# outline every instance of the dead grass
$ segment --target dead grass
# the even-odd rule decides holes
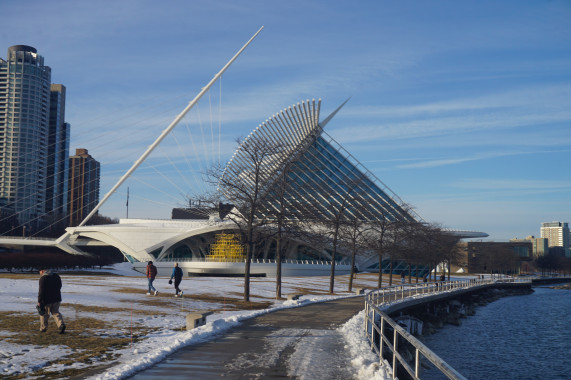
[[[101,306],[91,306],[80,304],[72,304],[64,303],[61,307],[62,314],[71,308],[74,309],[75,315],[82,312],[101,313],[110,313],[127,312],[130,310],[125,308],[120,308]]]
[[[37,272],[31,272],[29,273],[0,273],[0,278],[15,279],[30,279],[37,278],[39,281],[39,273]]]
[[[117,355],[112,352],[136,343],[155,330],[152,329],[126,326],[122,328],[111,322],[89,317],[80,317],[73,319],[70,315],[64,316],[67,328],[65,334],[59,334],[54,321],[51,317],[48,326],[48,331],[44,333],[39,333],[39,318],[36,314],[7,312],[0,312],[0,324],[3,330],[14,334],[3,338],[6,342],[14,344],[29,345],[44,347],[57,346],[66,346],[73,352],[61,357],[55,354],[55,359],[49,362],[45,367],[56,364],[65,365],[70,365],[74,363],[83,363],[91,365],[102,360],[107,361],[115,359]],[[78,375],[86,371],[86,369],[70,369],[64,371],[52,372],[41,369],[32,373],[18,374],[10,376],[3,376],[3,379],[16,379],[33,377],[40,379],[52,379]],[[101,362],[101,366],[106,364]]]
[[[145,289],[137,288],[123,287],[121,288],[115,288],[110,291],[121,293],[130,294],[140,294],[145,295],[146,293]]]

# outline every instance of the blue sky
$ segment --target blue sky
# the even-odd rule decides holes
[[[193,164],[195,173],[173,184],[163,178],[142,168],[101,210],[104,215],[125,217],[126,185],[130,190],[129,217],[168,217],[178,195],[200,191],[200,167],[220,158],[225,163],[235,148],[234,138],[246,135],[260,123],[283,108],[306,99],[322,98],[322,118],[351,96],[350,100],[325,130],[426,220],[448,227],[486,232],[495,241],[538,234],[542,221],[571,221],[571,4],[567,1],[239,1],[39,1],[1,0],[0,5],[0,57],[5,58],[8,46],[19,44],[34,46],[52,69],[52,82],[67,86],[67,120],[72,126],[71,152],[84,147],[102,164],[102,195],[260,26],[266,27],[187,120],[179,138],[164,143],[166,152],[185,151],[174,159]],[[195,146],[183,141],[182,136],[195,132]],[[167,185],[168,190],[150,196],[148,189]],[[196,128],[200,121],[206,126],[199,133]]]

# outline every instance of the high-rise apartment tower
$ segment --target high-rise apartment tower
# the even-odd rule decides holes
[[[69,226],[76,226],[93,210],[99,201],[100,166],[99,162],[89,155],[87,149],[76,149],[76,155],[69,157]]]
[[[69,171],[68,167],[70,130],[70,125],[65,122],[65,112],[66,90],[65,86],[58,84],[51,84],[48,144],[48,159],[46,193],[46,205],[45,212],[52,216],[52,222],[58,222],[67,216],[68,177]]]
[[[0,206],[12,210],[17,217],[20,224],[26,224],[33,228],[41,222],[45,212],[49,124],[51,68],[44,65],[44,60],[33,47],[22,45],[9,46],[7,60],[0,59]]]

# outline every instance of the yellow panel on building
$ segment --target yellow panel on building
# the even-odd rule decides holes
[[[238,235],[221,233],[222,234],[216,234],[215,241],[211,246],[209,255],[207,257],[207,261],[226,262],[231,262],[244,261],[246,252],[245,248],[241,243]]]

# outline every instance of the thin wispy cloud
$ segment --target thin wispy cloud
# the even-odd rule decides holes
[[[479,111],[511,110],[523,107],[542,110],[546,107],[550,109],[559,109],[570,106],[571,82],[547,85],[543,84],[525,88],[519,88],[497,93],[483,95],[479,94],[469,98],[441,101],[415,105],[406,105],[400,106],[379,104],[375,106],[353,106],[344,112],[348,117],[384,117],[388,118],[403,117],[407,118],[446,113],[461,113]]]
[[[525,155],[531,155],[541,153],[554,153],[554,151],[525,151],[507,152],[504,151],[500,152],[488,152],[466,157],[461,157],[441,159],[424,160],[422,161],[409,164],[405,164],[397,165],[397,168],[401,169],[422,168],[429,168],[448,165],[454,165],[472,161],[487,160],[495,158]],[[558,151],[561,152],[571,152],[571,148],[570,150]]]
[[[484,178],[469,178],[452,184],[457,187],[478,190],[494,191],[501,190],[537,190],[541,191],[545,190],[550,191],[571,189],[571,180],[535,180]]]

